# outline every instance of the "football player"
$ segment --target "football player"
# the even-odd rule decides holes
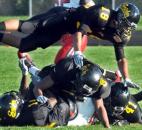
[[[34,17],[30,19],[25,21],[17,20],[10,20],[0,23],[0,30],[7,31],[13,31],[17,30],[21,32],[27,33],[27,37],[21,37],[13,35],[10,33],[6,33],[0,32],[0,41],[6,43],[10,45],[19,48],[20,52],[25,52],[34,50],[40,47],[42,48],[46,48],[59,40],[64,34],[69,33],[74,35],[74,53],[73,57],[77,67],[81,68],[83,64],[83,55],[81,51],[81,46],[83,38],[87,35],[90,36],[94,36],[106,40],[111,41],[113,44],[118,65],[119,69],[121,72],[124,79],[125,85],[126,87],[129,83],[135,87],[135,84],[130,80],[128,72],[128,67],[127,60],[124,54],[124,46],[127,44],[131,37],[132,32],[136,29],[138,23],[140,18],[140,13],[138,8],[134,4],[128,3],[124,3],[119,6],[117,10],[112,10],[102,5],[96,5],[89,8],[80,7],[76,9],[67,9],[63,7],[57,7],[53,8],[46,13]]]
[[[64,34],[66,35],[63,35],[60,41],[62,46],[60,50],[58,52],[55,57],[55,63],[56,63],[62,59],[69,56],[73,56],[74,55],[73,40],[73,35],[69,34]],[[88,8],[96,4],[95,3],[93,0],[56,0],[55,2],[56,6],[61,6],[69,8],[76,8],[80,6],[85,6],[83,7]],[[82,52],[85,51],[88,41],[87,35],[83,37],[82,41],[81,50]]]

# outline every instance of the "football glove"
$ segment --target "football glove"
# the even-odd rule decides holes
[[[44,96],[40,95],[42,96],[39,96],[35,99],[40,103],[45,104],[48,100],[48,98]]]
[[[73,58],[77,68],[81,68],[83,65],[83,57],[84,57],[81,51],[75,51]]]
[[[131,81],[129,78],[126,78],[124,81],[124,86],[127,87],[139,89],[139,86]]]

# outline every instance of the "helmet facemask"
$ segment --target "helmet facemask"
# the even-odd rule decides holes
[[[122,107],[118,106],[114,106],[116,107],[112,107],[112,115],[115,116],[119,116],[124,112],[125,108],[121,106]]]
[[[133,22],[132,23],[125,17],[123,13],[119,13],[119,11],[117,17],[118,25],[118,29],[120,29],[120,31],[129,31],[127,30],[132,31],[136,30],[137,26],[138,25]]]

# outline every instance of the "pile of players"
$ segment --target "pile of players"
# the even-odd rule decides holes
[[[124,80],[124,89],[128,86],[135,88],[138,86],[130,80],[128,72],[128,67],[126,58],[124,54],[124,47],[129,41],[133,32],[136,28],[140,18],[140,13],[138,8],[133,3],[122,3],[115,11],[103,5],[97,5],[91,0],[80,0],[80,6],[76,8],[71,7],[55,7],[44,13],[35,16],[25,21],[14,19],[8,20],[0,23],[0,42],[10,45],[19,49],[20,65],[23,75],[20,88],[20,94],[14,91],[6,93],[0,98],[1,112],[1,125],[36,125],[41,126],[48,125],[49,127],[56,126],[60,126],[70,124],[74,124],[69,121],[72,119],[77,119],[77,106],[84,104],[85,100],[88,101],[87,97],[91,97],[91,104],[95,103],[95,109],[97,112],[97,119],[99,119],[106,128],[110,128],[110,121],[104,103],[103,98],[110,96],[111,82],[116,79],[117,76],[113,73],[105,70],[84,58],[83,52],[87,45],[87,37],[91,36],[112,42],[114,47],[117,64]],[[61,39],[63,44],[56,57],[55,64],[44,68],[40,71],[34,64],[33,66],[30,56],[26,52],[34,50],[40,47],[44,49]],[[90,110],[86,120],[87,124],[91,114],[94,113],[94,108],[87,105]],[[29,86],[27,83],[27,75],[29,72],[32,76],[32,81]],[[134,96],[138,101],[140,97],[141,93]],[[88,110],[81,112],[85,114]],[[77,120],[81,120],[79,116]]]

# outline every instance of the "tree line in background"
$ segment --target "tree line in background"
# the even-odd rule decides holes
[[[29,11],[28,6],[28,0],[0,0],[0,14],[1,16],[6,15],[10,15],[8,16],[15,15],[27,15],[28,13],[28,9]]]
[[[29,11],[29,0],[0,0],[0,15],[2,16],[7,15],[9,16],[14,15],[28,15]],[[40,12],[42,12],[46,11],[50,8],[53,7],[54,3],[54,0],[33,0],[33,13],[36,14]],[[142,0],[114,0],[116,1],[116,5],[117,7],[120,3],[124,2],[128,2],[135,3],[139,8],[142,13],[142,7],[141,9],[142,1]],[[97,3],[101,3],[106,5],[110,7],[111,7],[112,2],[111,1],[113,0],[93,0]]]

